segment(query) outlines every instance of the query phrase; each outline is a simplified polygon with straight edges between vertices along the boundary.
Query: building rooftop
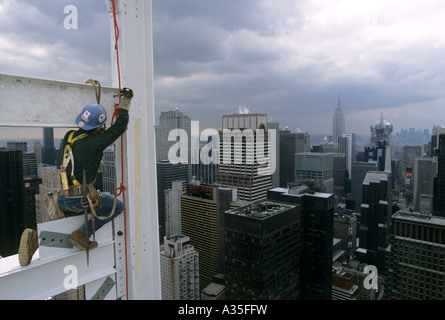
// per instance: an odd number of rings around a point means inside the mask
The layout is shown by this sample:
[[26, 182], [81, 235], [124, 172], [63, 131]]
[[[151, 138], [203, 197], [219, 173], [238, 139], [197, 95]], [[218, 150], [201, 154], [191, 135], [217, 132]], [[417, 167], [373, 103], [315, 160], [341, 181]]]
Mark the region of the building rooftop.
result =
[[367, 173], [363, 182], [363, 184], [367, 184], [368, 185], [371, 183], [380, 183], [380, 181], [388, 181], [388, 174], [384, 172], [378, 171], [371, 171]]
[[237, 208], [226, 211], [226, 213], [234, 214], [259, 219], [264, 219], [277, 214], [288, 210], [295, 207], [294, 205], [290, 205], [286, 204], [269, 201], [259, 201]]
[[423, 214], [418, 212], [399, 211], [392, 215], [392, 219], [396, 219], [408, 221], [413, 221], [430, 224], [445, 226], [445, 217], [435, 216], [427, 214]]

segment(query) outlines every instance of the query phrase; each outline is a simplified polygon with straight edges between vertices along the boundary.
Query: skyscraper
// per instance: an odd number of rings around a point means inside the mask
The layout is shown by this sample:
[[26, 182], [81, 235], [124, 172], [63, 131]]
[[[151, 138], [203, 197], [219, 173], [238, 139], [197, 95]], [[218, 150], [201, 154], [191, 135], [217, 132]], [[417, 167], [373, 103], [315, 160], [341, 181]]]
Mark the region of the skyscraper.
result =
[[181, 234], [181, 196], [183, 193], [184, 188], [183, 185], [185, 181], [180, 181], [176, 180], [172, 182], [172, 188], [165, 190], [165, 213], [166, 211], [165, 220], [165, 233], [167, 237], [177, 234]]
[[[268, 132], [267, 114], [235, 114], [233, 115], [223, 115], [222, 122], [223, 134], [219, 136], [223, 138], [220, 144], [220, 163], [217, 175], [217, 182], [224, 186], [237, 188], [237, 195], [240, 200], [251, 201], [261, 200], [267, 198], [267, 190], [272, 187], [272, 160], [273, 153], [271, 147], [276, 143], [275, 139], [270, 139], [270, 137], [275, 137]], [[258, 128], [264, 132], [263, 137], [259, 136]]]
[[332, 289], [332, 268], [333, 244], [334, 194], [315, 192], [305, 185], [301, 185], [290, 189], [280, 188], [275, 188], [268, 191], [268, 199], [292, 204], [298, 204], [302, 206], [301, 227], [301, 242], [302, 246], [300, 262], [300, 270], [301, 274], [300, 279], [300, 299], [319, 300], [330, 300]]
[[164, 240], [165, 230], [165, 216], [166, 212], [165, 205], [165, 191], [172, 188], [172, 182], [176, 180], [183, 180], [186, 184], [188, 183], [189, 171], [187, 164], [173, 164], [166, 160], [157, 161], [157, 182], [158, 204], [159, 230], [160, 237], [160, 241]]
[[303, 153], [295, 153], [295, 182], [300, 182], [306, 180], [317, 180], [322, 182], [326, 189], [326, 192], [330, 193], [334, 193], [333, 166], [333, 153], [324, 153], [307, 152]]
[[338, 139], [342, 137], [342, 134], [345, 133], [345, 117], [340, 105], [340, 96], [338, 96], [338, 104], [337, 108], [334, 113], [333, 120], [333, 135], [332, 133], [334, 143], [337, 144], [339, 143]]
[[376, 266], [380, 274], [385, 274], [385, 253], [390, 243], [391, 229], [392, 199], [391, 176], [390, 172], [371, 171], [367, 173], [363, 182], [361, 212], [359, 235], [359, 242], [360, 248], [366, 249], [366, 263]]
[[42, 161], [44, 164], [55, 165], [56, 163], [56, 156], [57, 158], [56, 150], [54, 144], [54, 129], [50, 127], [44, 127], [43, 130], [43, 138], [42, 157]]
[[296, 133], [292, 132], [287, 128], [280, 130], [280, 155], [279, 159], [280, 163], [280, 183], [279, 187], [287, 187], [288, 183], [295, 182], [295, 153], [310, 152], [310, 137], [308, 133], [298, 132]]
[[390, 146], [391, 139], [391, 135], [393, 131], [393, 125], [389, 123], [390, 122], [383, 118], [383, 113], [381, 113], [381, 117], [380, 118], [375, 125], [371, 125], [371, 134], [372, 134], [370, 142], [372, 146], [378, 146], [378, 141], [384, 141], [386, 146]]
[[413, 197], [414, 211], [419, 212], [419, 211], [432, 210], [432, 208], [421, 208], [421, 195], [433, 197], [435, 168], [437, 164], [435, 160], [431, 158], [414, 158], [414, 165], [413, 172], [414, 188]]
[[16, 254], [19, 246], [20, 237], [24, 228], [24, 192], [23, 171], [22, 156], [23, 154], [21, 150], [0, 150], [0, 256], [4, 257], [9, 255]]
[[437, 173], [434, 178], [434, 182], [433, 211], [433, 215], [445, 217], [445, 134], [439, 134], [438, 143], [438, 147], [436, 151], [437, 157]]
[[225, 212], [225, 260], [226, 296], [227, 300], [283, 300], [299, 298], [300, 275], [299, 264], [301, 246], [300, 229], [301, 205], [290, 205], [269, 201], [258, 201], [251, 204], [234, 209]]
[[385, 295], [392, 300], [445, 300], [445, 218], [410, 212], [399, 211], [392, 216], [393, 234], [388, 262], [388, 275], [385, 288]]
[[170, 149], [177, 141], [169, 141], [168, 138], [170, 132], [175, 129], [181, 129], [185, 130], [188, 136], [188, 158], [190, 164], [190, 150], [191, 128], [191, 119], [186, 115], [182, 112], [181, 112], [178, 107], [174, 110], [166, 111], [161, 113], [159, 117], [159, 123], [156, 129], [156, 145], [157, 161], [165, 160], [168, 159], [168, 153]]
[[189, 237], [179, 234], [164, 238], [164, 245], [161, 248], [160, 256], [161, 272], [161, 295], [163, 300], [200, 300], [199, 279], [199, 254], [190, 243]]
[[210, 284], [215, 274], [224, 273], [224, 211], [229, 210], [232, 205], [232, 199], [235, 199], [234, 190], [206, 185], [190, 182], [188, 193], [181, 196], [181, 229], [183, 234], [189, 237], [191, 243], [199, 253], [200, 277], [200, 290], [203, 290], [206, 286]]

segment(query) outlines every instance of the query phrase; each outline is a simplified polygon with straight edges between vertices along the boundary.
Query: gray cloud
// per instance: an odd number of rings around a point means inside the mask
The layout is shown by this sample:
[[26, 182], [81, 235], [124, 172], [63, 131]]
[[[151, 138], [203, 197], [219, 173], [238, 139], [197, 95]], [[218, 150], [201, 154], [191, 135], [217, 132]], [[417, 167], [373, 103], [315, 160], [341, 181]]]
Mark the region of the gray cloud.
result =
[[[155, 93], [156, 113], [177, 107], [206, 127], [220, 127], [222, 114], [237, 113], [239, 105], [248, 106], [251, 112], [266, 113], [281, 125], [316, 133], [330, 134], [333, 116], [339, 93], [346, 118], [346, 130], [368, 134], [370, 125], [384, 112], [386, 118], [394, 124], [396, 131], [408, 127], [427, 128], [444, 122], [443, 114], [445, 79], [445, 39], [442, 35], [445, 4], [440, 0], [392, 2], [381, 0], [366, 1], [284, 0], [271, 1], [261, 0], [165, 0], [153, 2]], [[82, 81], [86, 78], [94, 77], [106, 85], [111, 83], [109, 17], [103, 1], [4, 0], [0, 2], [0, 72], [71, 81]], [[63, 26], [63, 7], [68, 4], [76, 5], [79, 11], [79, 30], [65, 30]]]

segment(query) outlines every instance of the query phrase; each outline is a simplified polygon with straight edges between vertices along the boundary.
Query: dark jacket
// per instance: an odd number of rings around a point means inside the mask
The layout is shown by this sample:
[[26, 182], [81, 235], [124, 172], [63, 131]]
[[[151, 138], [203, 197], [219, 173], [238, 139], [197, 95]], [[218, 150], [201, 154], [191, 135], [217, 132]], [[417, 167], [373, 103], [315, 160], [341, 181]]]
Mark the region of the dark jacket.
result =
[[[74, 175], [76, 180], [81, 183], [83, 182], [83, 170], [85, 170], [87, 183], [89, 184], [94, 182], [103, 156], [103, 151], [126, 131], [129, 120], [128, 110], [121, 109], [118, 117], [113, 125], [106, 130], [96, 134], [92, 134], [88, 131], [81, 129], [75, 131], [73, 138], [83, 133], [88, 133], [86, 137], [76, 141], [72, 146], [74, 161]], [[69, 185], [73, 185], [73, 180], [71, 176], [72, 164], [70, 161], [66, 169]], [[63, 141], [63, 146], [66, 145], [70, 131], [65, 134]], [[62, 156], [64, 150], [62, 148]]]

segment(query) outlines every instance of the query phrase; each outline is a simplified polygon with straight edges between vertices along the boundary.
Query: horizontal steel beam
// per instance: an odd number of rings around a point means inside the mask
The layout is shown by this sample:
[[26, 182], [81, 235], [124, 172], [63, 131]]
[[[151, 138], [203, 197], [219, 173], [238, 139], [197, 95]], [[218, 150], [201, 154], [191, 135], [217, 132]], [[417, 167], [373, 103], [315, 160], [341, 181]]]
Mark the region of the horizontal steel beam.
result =
[[[52, 127], [67, 128], [76, 126], [75, 119], [86, 104], [97, 103], [94, 86], [91, 84], [84, 84], [42, 79], [11, 75], [0, 74], [0, 109], [2, 112], [0, 119], [0, 126], [29, 127]], [[104, 106], [107, 111], [108, 118], [107, 125], [111, 123], [111, 119], [114, 108], [114, 104], [118, 102], [118, 98], [112, 97], [120, 91], [115, 88], [105, 87], [101, 87], [101, 92], [100, 103]]]
[[[83, 216], [78, 216], [39, 224], [38, 229], [40, 241], [40, 246], [29, 265], [25, 267], [19, 266], [18, 254], [0, 259], [0, 300], [18, 299], [23, 300], [31, 299], [36, 300], [45, 299], [78, 286], [87, 284], [87, 297], [99, 296], [95, 293], [109, 276], [116, 284], [116, 266], [115, 246], [112, 223], [107, 224], [97, 231], [96, 238], [99, 244], [98, 248], [89, 251], [89, 264], [87, 264], [85, 251], [79, 251], [79, 249], [60, 246], [44, 245], [41, 235], [56, 230], [62, 233], [70, 233], [76, 229], [82, 224]], [[108, 299], [116, 299], [116, 287], [115, 283], [106, 295]]]

